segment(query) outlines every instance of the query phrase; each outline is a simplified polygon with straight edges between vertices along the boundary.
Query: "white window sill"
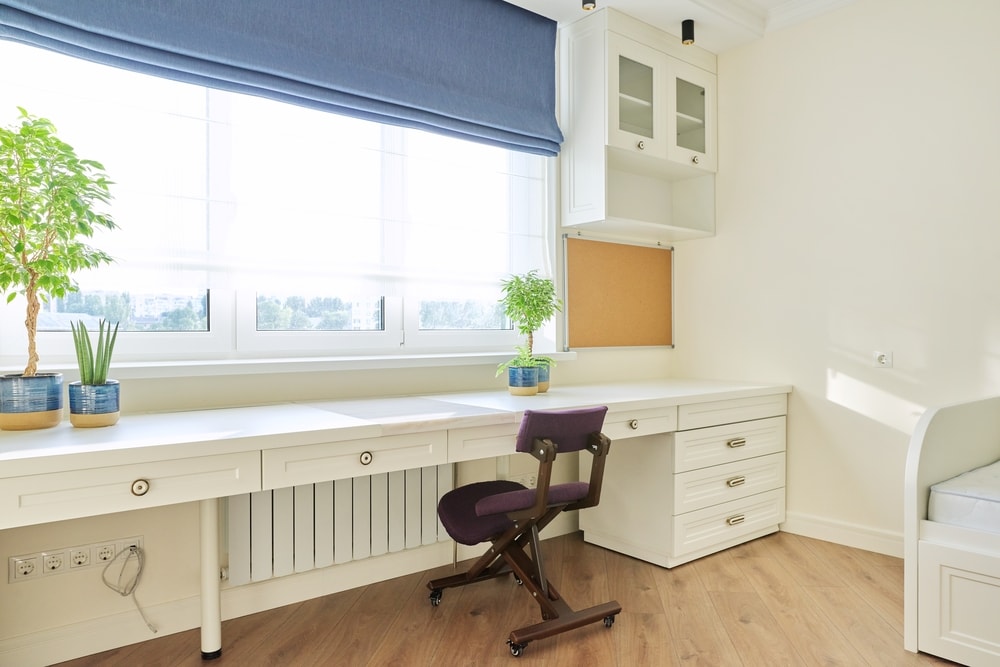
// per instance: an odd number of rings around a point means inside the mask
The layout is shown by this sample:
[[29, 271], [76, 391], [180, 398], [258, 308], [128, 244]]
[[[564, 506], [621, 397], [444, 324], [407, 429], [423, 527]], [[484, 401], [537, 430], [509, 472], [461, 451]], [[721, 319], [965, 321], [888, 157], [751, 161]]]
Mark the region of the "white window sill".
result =
[[[486, 353], [389, 355], [293, 358], [164, 361], [160, 362], [112, 362], [110, 375], [118, 380], [263, 374], [278, 373], [317, 372], [394, 369], [483, 365], [497, 365], [508, 360], [514, 355], [510, 352], [490, 352]], [[39, 369], [43, 372], [61, 372], [68, 376], [77, 376], [77, 369], [75, 365], [47, 365]], [[576, 351], [542, 353], [558, 362], [576, 360]], [[21, 372], [11, 368], [8, 372]]]

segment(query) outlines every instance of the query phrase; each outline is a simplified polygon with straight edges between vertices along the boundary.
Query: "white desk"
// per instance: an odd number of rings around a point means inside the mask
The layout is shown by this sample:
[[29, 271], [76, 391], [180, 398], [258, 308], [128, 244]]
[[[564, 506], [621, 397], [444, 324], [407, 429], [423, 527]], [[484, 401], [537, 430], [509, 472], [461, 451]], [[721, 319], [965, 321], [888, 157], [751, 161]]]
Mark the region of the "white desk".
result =
[[[510, 454], [513, 440], [504, 436], [471, 446], [446, 434], [473, 428], [507, 425], [512, 436], [525, 409], [559, 409], [598, 405], [610, 406], [604, 431], [613, 439], [676, 430], [678, 407], [787, 394], [792, 387], [703, 381], [666, 380], [650, 382], [555, 387], [548, 393], [530, 397], [515, 397], [499, 391], [283, 404], [185, 412], [125, 415], [114, 428], [74, 429], [67, 422], [50, 430], [0, 433], [0, 529], [193, 501], [200, 501], [201, 563], [201, 654], [207, 659], [221, 655], [218, 500], [227, 496], [300, 483]], [[326, 461], [327, 465], [294, 465], [299, 458]], [[446, 437], [428, 438], [432, 432]]]

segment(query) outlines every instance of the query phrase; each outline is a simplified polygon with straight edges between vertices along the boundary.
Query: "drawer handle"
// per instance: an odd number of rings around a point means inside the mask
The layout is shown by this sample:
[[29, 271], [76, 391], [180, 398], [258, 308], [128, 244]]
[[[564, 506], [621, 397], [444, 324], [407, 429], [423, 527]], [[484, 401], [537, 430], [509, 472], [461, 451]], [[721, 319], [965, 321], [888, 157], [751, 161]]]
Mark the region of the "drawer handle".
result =
[[745, 520], [745, 514], [739, 514], [730, 517], [726, 519], [726, 523], [730, 526], [735, 526], [744, 522]]
[[745, 436], [740, 438], [737, 438], [730, 440], [726, 443], [729, 448], [736, 448], [741, 447], [746, 445], [746, 440]]
[[639, 420], [633, 419], [628, 422], [628, 427], [633, 430], [637, 430], [639, 426], [638, 421]]
[[360, 463], [367, 466], [373, 462], [373, 455], [370, 451], [366, 451], [360, 454]]
[[644, 150], [645, 146], [644, 141], [640, 140], [641, 141], [638, 141], [636, 145], [639, 151], [640, 150]]
[[746, 480], [745, 476], [739, 476], [737, 477], [731, 478], [726, 481], [727, 486], [731, 488], [737, 487], [745, 484]]
[[144, 479], [138, 479], [132, 482], [131, 489], [131, 493], [136, 496], [142, 496], [146, 494], [149, 490], [150, 486], [148, 480]]

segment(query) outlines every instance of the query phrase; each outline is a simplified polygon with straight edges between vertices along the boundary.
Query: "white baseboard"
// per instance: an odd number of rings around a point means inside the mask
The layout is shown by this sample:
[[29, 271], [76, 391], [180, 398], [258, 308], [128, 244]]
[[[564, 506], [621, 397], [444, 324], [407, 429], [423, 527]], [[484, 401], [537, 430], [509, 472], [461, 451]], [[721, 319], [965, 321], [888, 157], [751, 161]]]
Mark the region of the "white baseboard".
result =
[[781, 531], [845, 545], [856, 548], [901, 558], [903, 554], [903, 539], [902, 532], [895, 532], [873, 529], [867, 526], [845, 522], [831, 520], [827, 518], [795, 512], [786, 512], [786, 521], [779, 526]]
[[[144, 613], [158, 631], [155, 635], [147, 628], [136, 610], [129, 611], [15, 637], [0, 640], [0, 667], [40, 667], [199, 627], [200, 623], [200, 599], [196, 596], [152, 606], [142, 605]], [[222, 614], [224, 620], [238, 617], [437, 567], [452, 562], [452, 542], [442, 542], [432, 545], [236, 587], [223, 589], [221, 594]], [[191, 647], [192, 654], [200, 654], [200, 642], [194, 640]], [[223, 633], [223, 654], [225, 654], [225, 633]], [[137, 596], [141, 605], [142, 599], [140, 589]]]

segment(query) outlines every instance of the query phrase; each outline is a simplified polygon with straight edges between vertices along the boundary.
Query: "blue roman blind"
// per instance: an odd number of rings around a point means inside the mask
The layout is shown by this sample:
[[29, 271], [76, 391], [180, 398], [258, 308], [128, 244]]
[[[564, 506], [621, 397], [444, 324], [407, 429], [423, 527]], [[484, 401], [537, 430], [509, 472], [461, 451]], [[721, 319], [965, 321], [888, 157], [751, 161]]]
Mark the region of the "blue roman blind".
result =
[[557, 155], [562, 136], [555, 119], [555, 22], [498, 0], [0, 0], [0, 36], [102, 63], [172, 79], [264, 97], [371, 120], [429, 130], [537, 154]]

